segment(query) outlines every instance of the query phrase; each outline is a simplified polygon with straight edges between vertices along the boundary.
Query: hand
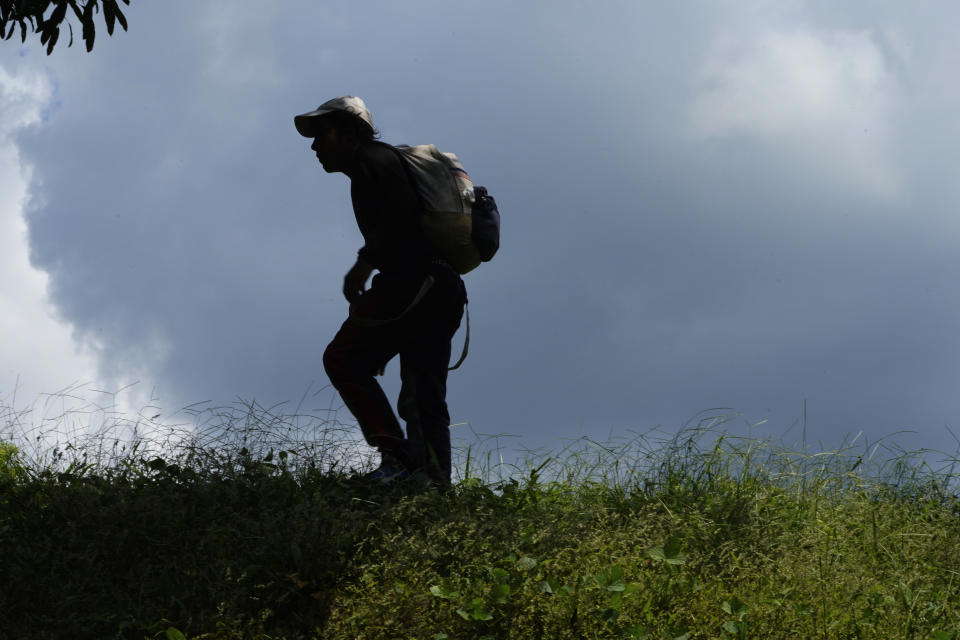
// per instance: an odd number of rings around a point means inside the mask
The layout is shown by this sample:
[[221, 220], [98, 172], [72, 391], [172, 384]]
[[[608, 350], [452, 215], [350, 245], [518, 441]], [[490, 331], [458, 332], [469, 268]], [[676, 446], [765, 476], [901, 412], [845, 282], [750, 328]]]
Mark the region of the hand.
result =
[[343, 293], [348, 302], [353, 303], [358, 299], [366, 289], [366, 283], [374, 267], [359, 259], [344, 277]]

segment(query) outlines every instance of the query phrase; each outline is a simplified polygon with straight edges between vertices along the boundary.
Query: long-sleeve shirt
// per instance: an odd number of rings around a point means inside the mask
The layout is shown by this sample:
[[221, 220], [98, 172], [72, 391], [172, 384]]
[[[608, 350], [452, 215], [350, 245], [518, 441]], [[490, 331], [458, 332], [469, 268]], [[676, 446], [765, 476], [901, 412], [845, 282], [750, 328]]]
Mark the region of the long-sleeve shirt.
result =
[[372, 142], [362, 144], [354, 155], [347, 173], [351, 180], [351, 196], [356, 219], [366, 244], [357, 252], [359, 258], [385, 274], [423, 273], [431, 261], [439, 257], [439, 253], [427, 240], [420, 227], [422, 212], [420, 200], [396, 151], [385, 143]]

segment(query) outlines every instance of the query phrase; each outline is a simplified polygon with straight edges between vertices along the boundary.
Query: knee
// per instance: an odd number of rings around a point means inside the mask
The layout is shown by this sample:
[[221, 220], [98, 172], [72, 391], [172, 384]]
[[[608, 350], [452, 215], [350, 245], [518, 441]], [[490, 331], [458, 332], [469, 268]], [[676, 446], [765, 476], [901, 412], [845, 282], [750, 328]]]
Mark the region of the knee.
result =
[[332, 382], [341, 378], [346, 368], [346, 360], [344, 352], [340, 349], [336, 348], [335, 344], [331, 343], [326, 348], [323, 355], [323, 365], [328, 377]]

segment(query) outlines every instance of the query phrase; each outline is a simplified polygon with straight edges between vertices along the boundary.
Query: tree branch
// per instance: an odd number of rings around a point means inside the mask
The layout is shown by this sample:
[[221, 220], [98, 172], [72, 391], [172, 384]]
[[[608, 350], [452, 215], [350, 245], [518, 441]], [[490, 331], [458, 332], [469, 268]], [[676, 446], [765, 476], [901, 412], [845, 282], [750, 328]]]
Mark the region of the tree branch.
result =
[[[96, 35], [95, 15], [100, 13], [106, 26], [108, 35], [113, 35], [115, 25], [119, 24], [125, 32], [128, 28], [127, 20], [120, 8], [118, 0], [0, 0], [0, 38], [7, 40], [11, 39], [18, 25], [22, 43], [26, 42], [28, 34], [38, 36], [41, 45], [46, 45], [47, 55], [51, 54], [59, 39], [61, 27], [65, 24], [69, 30], [70, 36], [68, 47], [73, 45], [73, 31], [71, 19], [68, 19], [67, 8], [72, 9], [73, 16], [81, 26], [81, 33], [88, 52], [92, 50]], [[131, 0], [122, 0], [124, 4], [129, 5]]]

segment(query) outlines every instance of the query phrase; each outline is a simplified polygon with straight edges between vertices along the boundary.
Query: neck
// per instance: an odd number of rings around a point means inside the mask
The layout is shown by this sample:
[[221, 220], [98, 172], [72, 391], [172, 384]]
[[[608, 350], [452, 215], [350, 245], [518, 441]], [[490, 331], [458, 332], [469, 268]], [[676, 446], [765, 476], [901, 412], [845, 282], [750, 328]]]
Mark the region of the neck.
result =
[[362, 143], [359, 141], [352, 139], [344, 141], [344, 144], [341, 159], [341, 165], [345, 174], [351, 176], [355, 156]]

